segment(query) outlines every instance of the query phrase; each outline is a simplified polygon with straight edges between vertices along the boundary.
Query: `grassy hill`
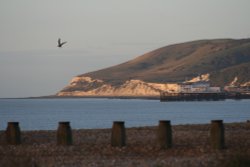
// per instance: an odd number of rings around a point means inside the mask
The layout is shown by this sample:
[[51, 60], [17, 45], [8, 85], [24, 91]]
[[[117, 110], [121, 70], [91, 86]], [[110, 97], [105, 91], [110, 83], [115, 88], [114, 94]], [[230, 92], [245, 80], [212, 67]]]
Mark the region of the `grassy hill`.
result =
[[230, 39], [217, 39], [215, 40], [203, 40], [195, 41], [172, 45], [160, 48], [145, 54], [127, 62], [114, 66], [100, 70], [80, 75], [81, 76], [88, 76], [92, 78], [104, 80], [104, 81], [113, 85], [119, 85], [127, 80], [138, 79], [148, 82], [157, 82], [161, 83], [168, 82], [175, 82], [184, 81], [185, 79], [189, 79], [198, 75], [207, 73], [211, 74], [211, 83], [214, 85], [224, 85], [232, 81], [237, 76], [240, 82], [250, 81], [250, 39], [242, 39], [238, 40]]

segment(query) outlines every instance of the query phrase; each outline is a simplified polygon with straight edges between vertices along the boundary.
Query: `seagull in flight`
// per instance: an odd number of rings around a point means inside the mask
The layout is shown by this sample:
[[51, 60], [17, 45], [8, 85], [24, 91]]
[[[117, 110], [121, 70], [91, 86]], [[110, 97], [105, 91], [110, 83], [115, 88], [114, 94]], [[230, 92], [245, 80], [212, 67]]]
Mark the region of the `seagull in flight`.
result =
[[61, 41], [60, 37], [58, 40], [58, 44], [57, 47], [61, 48], [61, 47], [68, 42], [64, 41], [66, 42], [61, 42]]

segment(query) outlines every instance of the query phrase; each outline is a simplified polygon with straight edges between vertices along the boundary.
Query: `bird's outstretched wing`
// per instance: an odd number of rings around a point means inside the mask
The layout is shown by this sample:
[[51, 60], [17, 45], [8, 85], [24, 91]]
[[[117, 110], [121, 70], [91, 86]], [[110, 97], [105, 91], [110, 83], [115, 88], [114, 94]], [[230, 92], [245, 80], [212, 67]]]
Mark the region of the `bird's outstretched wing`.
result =
[[62, 41], [61, 46], [67, 43], [67, 41], [63, 42]]

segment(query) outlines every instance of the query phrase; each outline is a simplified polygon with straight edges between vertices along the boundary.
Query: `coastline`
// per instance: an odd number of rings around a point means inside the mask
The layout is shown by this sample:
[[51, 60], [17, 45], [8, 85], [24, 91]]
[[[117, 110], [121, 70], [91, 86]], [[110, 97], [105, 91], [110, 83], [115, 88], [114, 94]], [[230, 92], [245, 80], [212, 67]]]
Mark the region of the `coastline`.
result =
[[241, 158], [250, 160], [250, 122], [244, 123], [225, 123], [225, 137], [226, 149], [216, 151], [210, 148], [209, 143], [209, 132], [210, 124], [188, 125], [176, 125], [172, 126], [173, 134], [173, 148], [167, 150], [163, 150], [158, 147], [156, 140], [156, 133], [157, 127], [154, 126], [146, 127], [126, 128], [127, 146], [120, 148], [110, 146], [111, 129], [83, 129], [73, 130], [73, 146], [56, 146], [56, 131], [22, 131], [22, 144], [18, 146], [8, 146], [4, 141], [4, 131], [0, 131], [0, 166], [15, 166], [16, 163], [28, 167], [33, 165], [42, 166], [64, 166], [68, 167], [95, 166], [159, 166], [163, 167], [166, 166], [189, 166], [196, 167], [197, 166], [212, 167], [222, 166], [232, 161], [232, 157], [238, 156], [244, 153]]
[[171, 101], [180, 101], [178, 102], [185, 101], [216, 101], [220, 100], [221, 101], [230, 99], [233, 100], [239, 100], [250, 99], [250, 95], [245, 96], [238, 98], [240, 97], [228, 96], [224, 97], [226, 98], [213, 100], [211, 99], [203, 99], [199, 100], [195, 99], [191, 100], [183, 100], [179, 99], [175, 100], [167, 100], [161, 99], [161, 96], [64, 96], [48, 95], [50, 96], [46, 96], [28, 97], [20, 97], [4, 98], [0, 98], [1, 99], [133, 99], [150, 100], [159, 100], [164, 102]]
[[110, 99], [143, 99], [148, 100], [146, 99], [153, 100], [160, 100], [160, 96], [59, 96], [53, 95], [49, 95], [47, 96], [42, 96], [26, 97], [16, 97], [4, 98], [0, 98], [1, 99], [79, 99], [77, 98], [82, 99], [86, 99], [84, 98], [92, 99], [90, 98], [95, 99], [101, 98]]

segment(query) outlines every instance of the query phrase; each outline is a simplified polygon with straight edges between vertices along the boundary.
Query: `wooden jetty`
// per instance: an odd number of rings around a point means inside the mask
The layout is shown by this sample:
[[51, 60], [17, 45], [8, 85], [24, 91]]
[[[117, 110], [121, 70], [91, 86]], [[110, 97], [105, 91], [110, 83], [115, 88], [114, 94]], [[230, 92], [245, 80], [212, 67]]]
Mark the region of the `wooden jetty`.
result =
[[222, 92], [210, 93], [178, 93], [174, 93], [162, 92], [160, 96], [160, 100], [163, 101], [200, 101], [204, 100], [211, 101], [225, 100], [226, 98], [226, 94]]
[[250, 99], [250, 92], [247, 93], [243, 92], [244, 93], [240, 92], [227, 92], [226, 95], [227, 99], [233, 99], [237, 100], [238, 98], [238, 100], [243, 99]]
[[186, 93], [174, 93], [162, 92], [160, 95], [160, 101], [216, 101], [228, 99], [240, 100], [243, 99], [250, 99], [250, 95], [249, 93], [231, 92], [225, 92], [207, 93], [190, 93], [192, 92]]

